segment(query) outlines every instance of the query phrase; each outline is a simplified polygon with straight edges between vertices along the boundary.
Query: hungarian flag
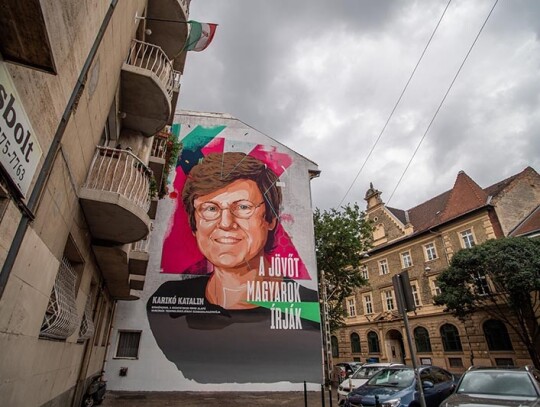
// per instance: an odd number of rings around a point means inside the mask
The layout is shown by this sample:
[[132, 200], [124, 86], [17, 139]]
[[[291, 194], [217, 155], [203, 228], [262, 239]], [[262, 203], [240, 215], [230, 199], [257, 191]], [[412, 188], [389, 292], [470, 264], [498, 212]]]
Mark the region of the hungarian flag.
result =
[[209, 45], [213, 38], [216, 30], [217, 24], [209, 23], [202, 23], [195, 21], [189, 21], [190, 28], [190, 32], [186, 43], [183, 50], [190, 51], [203, 51]]

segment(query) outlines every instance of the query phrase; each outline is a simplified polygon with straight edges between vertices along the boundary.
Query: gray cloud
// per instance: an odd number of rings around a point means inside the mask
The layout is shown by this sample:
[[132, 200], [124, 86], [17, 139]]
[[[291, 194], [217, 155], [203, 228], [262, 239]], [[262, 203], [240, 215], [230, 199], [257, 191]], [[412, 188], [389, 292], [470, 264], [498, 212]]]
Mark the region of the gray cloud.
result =
[[[354, 179], [381, 130], [448, 1], [386, 1], [258, 0], [206, 0], [191, 3], [191, 19], [219, 24], [214, 42], [205, 52], [188, 54], [179, 108], [229, 113], [318, 163], [322, 171], [321, 177], [312, 183], [314, 205], [323, 208], [336, 207]], [[483, 187], [520, 171], [528, 164], [540, 171], [540, 42], [540, 3], [534, 0], [500, 1], [391, 201], [390, 206], [409, 208], [452, 187], [458, 171], [464, 170]], [[494, 0], [469, 1], [453, 0], [426, 55], [387, 129], [345, 201], [361, 201], [370, 181], [383, 192], [383, 198], [388, 200], [458, 68], [492, 5]]]

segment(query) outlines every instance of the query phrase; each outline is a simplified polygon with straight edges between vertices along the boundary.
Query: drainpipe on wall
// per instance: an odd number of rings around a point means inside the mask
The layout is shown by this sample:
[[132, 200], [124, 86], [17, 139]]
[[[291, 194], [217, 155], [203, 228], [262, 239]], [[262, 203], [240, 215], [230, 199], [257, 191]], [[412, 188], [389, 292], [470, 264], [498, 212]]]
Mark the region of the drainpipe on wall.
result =
[[117, 4], [119, 0], [111, 0], [111, 2], [95, 40], [84, 64], [58, 126], [31, 194], [27, 206], [30, 213], [24, 212], [20, 221], [0, 274], [0, 300], [3, 296], [4, 290], [31, 220], [31, 214], [35, 213], [38, 207], [52, 170], [55, 159], [60, 149], [62, 140], [70, 118], [83, 92], [88, 73], [93, 62]]

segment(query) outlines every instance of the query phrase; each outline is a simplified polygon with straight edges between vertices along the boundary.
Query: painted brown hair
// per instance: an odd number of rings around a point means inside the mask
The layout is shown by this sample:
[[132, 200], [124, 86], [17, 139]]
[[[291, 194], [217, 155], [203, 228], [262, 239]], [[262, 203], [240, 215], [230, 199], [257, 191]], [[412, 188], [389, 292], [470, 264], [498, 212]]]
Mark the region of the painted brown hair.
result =
[[[205, 157], [202, 162], [193, 167], [185, 183], [182, 193], [182, 200], [188, 216], [191, 229], [195, 233], [196, 228], [194, 200], [202, 196], [209, 194], [227, 186], [237, 180], [251, 180], [255, 182], [264, 198], [265, 210], [265, 220], [269, 223], [279, 218], [279, 211], [282, 201], [281, 188], [277, 185], [278, 179], [275, 173], [271, 170], [260, 160], [240, 152], [226, 152], [224, 153], [212, 153]], [[268, 235], [265, 252], [269, 251], [273, 248], [275, 227]]]

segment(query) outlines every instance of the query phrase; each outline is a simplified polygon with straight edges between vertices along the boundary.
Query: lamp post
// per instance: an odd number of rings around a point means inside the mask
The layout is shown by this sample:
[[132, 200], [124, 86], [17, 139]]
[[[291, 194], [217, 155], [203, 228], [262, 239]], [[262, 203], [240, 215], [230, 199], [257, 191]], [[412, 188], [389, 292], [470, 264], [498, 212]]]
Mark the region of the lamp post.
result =
[[333, 367], [330, 326], [329, 316], [328, 301], [334, 293], [335, 289], [329, 296], [327, 290], [327, 283], [325, 277], [324, 271], [321, 271], [321, 293], [322, 299], [321, 299], [323, 323], [322, 327], [323, 339], [323, 366], [325, 385], [329, 386], [331, 382], [331, 374]]

